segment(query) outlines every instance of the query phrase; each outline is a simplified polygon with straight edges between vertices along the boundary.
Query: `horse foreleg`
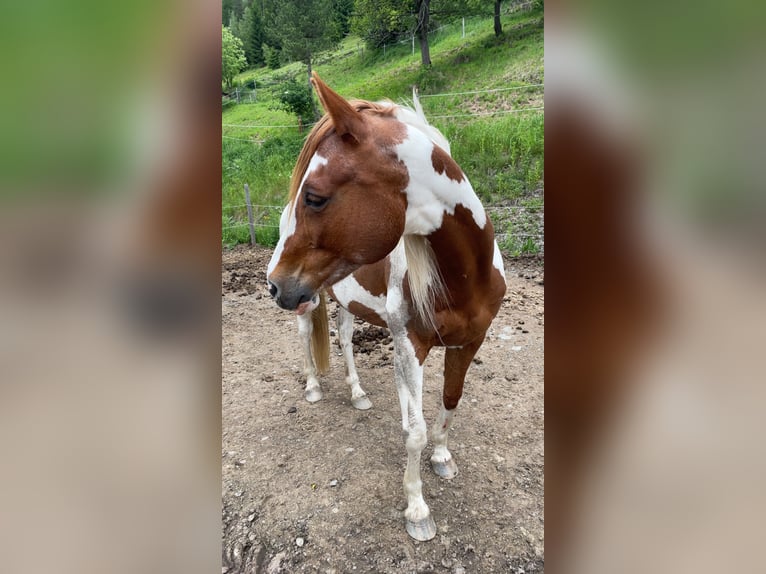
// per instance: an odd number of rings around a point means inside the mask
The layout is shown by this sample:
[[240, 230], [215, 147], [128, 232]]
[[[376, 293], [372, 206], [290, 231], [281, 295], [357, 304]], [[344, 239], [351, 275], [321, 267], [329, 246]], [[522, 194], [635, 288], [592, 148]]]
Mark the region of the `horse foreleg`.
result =
[[346, 369], [346, 382], [351, 388], [351, 401], [353, 406], [360, 410], [367, 410], [373, 405], [360, 385], [358, 374], [356, 370], [353, 354], [353, 345], [352, 341], [353, 333], [354, 315], [339, 305], [338, 310], [337, 324], [340, 344], [344, 358]]
[[306, 378], [305, 396], [306, 400], [312, 403], [316, 402], [322, 399], [322, 391], [317, 376], [317, 372], [312, 355], [311, 348], [312, 322], [310, 312], [297, 316], [298, 330], [304, 353], [304, 374]]
[[407, 463], [403, 482], [408, 504], [405, 511], [406, 529], [409, 535], [416, 540], [425, 541], [434, 538], [436, 534], [436, 526], [422, 494], [422, 483], [420, 473], [421, 453], [427, 442], [427, 428], [422, 411], [422, 394], [423, 368], [416, 355], [412, 344], [405, 334], [394, 339], [395, 349], [394, 365], [396, 382], [402, 416], [402, 425], [407, 455]]
[[447, 479], [453, 479], [458, 473], [458, 468], [454, 459], [448, 449], [448, 433], [458, 404], [462, 395], [465, 376], [472, 360], [483, 341], [483, 338], [463, 347], [446, 349], [445, 356], [443, 397], [442, 406], [437, 420], [432, 429], [432, 438], [434, 445], [434, 450], [430, 460], [434, 472], [441, 477]]

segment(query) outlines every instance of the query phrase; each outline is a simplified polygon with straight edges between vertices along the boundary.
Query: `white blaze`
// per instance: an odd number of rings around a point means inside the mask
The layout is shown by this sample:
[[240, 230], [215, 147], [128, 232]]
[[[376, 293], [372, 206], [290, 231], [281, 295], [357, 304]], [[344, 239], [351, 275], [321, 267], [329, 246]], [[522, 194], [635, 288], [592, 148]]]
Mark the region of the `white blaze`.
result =
[[303, 185], [310, 174], [320, 166], [327, 165], [328, 160], [316, 153], [312, 158], [301, 181], [293, 203], [286, 206], [283, 211], [280, 220], [280, 238], [267, 268], [267, 277], [269, 277], [278, 264], [287, 239], [294, 234], [297, 225], [296, 214], [296, 207], [301, 196]]

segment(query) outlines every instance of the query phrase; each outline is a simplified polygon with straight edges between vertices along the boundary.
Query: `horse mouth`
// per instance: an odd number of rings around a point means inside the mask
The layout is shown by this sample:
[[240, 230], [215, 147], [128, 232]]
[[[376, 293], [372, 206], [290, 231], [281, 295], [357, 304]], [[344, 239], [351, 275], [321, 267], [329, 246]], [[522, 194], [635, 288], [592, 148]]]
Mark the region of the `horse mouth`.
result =
[[295, 311], [298, 316], [302, 315], [306, 313], [314, 310], [319, 304], [319, 295], [315, 294], [310, 300], [299, 304]]

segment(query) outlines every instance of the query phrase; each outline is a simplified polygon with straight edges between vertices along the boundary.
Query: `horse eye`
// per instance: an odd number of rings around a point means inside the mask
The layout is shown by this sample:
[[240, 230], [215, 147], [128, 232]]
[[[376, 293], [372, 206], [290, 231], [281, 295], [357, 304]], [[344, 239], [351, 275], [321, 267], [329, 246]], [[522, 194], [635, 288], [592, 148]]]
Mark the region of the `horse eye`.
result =
[[314, 209], [320, 209], [325, 206], [329, 199], [328, 197], [324, 197], [307, 191], [304, 195], [304, 203], [305, 205]]

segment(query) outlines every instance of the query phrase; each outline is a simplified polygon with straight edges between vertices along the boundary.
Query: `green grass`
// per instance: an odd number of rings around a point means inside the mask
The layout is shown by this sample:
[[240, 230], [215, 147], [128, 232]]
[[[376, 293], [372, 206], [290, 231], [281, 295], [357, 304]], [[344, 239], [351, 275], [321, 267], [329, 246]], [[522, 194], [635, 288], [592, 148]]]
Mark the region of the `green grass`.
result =
[[[432, 67], [422, 69], [417, 39], [413, 56], [410, 42], [387, 47], [385, 51], [365, 49], [359, 38], [349, 37], [336, 50], [318, 55], [313, 67], [332, 88], [344, 96], [376, 100], [387, 98], [404, 104], [411, 100], [411, 87], [417, 84], [422, 95], [503, 88], [497, 92], [421, 98], [425, 113], [450, 141], [455, 159], [468, 176], [485, 205], [522, 205], [534, 210], [542, 208], [544, 119], [541, 111], [484, 115], [490, 112], [543, 106], [543, 88], [526, 86], [544, 82], [543, 13], [540, 9], [503, 15], [504, 36], [494, 37], [492, 18], [466, 19], [466, 38], [461, 37], [461, 23], [449, 24], [430, 38]], [[282, 205], [286, 198], [290, 175], [305, 135], [297, 129], [297, 119], [276, 106], [277, 98], [282, 83], [293, 76], [305, 82], [305, 65], [294, 62], [277, 70], [259, 69], [243, 73], [236, 79], [242, 85], [254, 79], [257, 86], [257, 102], [227, 106], [223, 112], [223, 228], [223, 243], [228, 245], [250, 240], [247, 225], [230, 227], [247, 221], [243, 185], [249, 183], [254, 205]], [[520, 221], [503, 216], [497, 233], [508, 233], [508, 226], [523, 228], [523, 233], [542, 233], [541, 219]], [[540, 247], [534, 240], [510, 237], [503, 244], [508, 253], [536, 252]], [[255, 220], [265, 225], [278, 223], [279, 211], [256, 208]], [[258, 241], [272, 246], [278, 238], [274, 228], [257, 227]], [[296, 126], [292, 128], [271, 128], [258, 126]], [[521, 87], [513, 92], [504, 88]]]

